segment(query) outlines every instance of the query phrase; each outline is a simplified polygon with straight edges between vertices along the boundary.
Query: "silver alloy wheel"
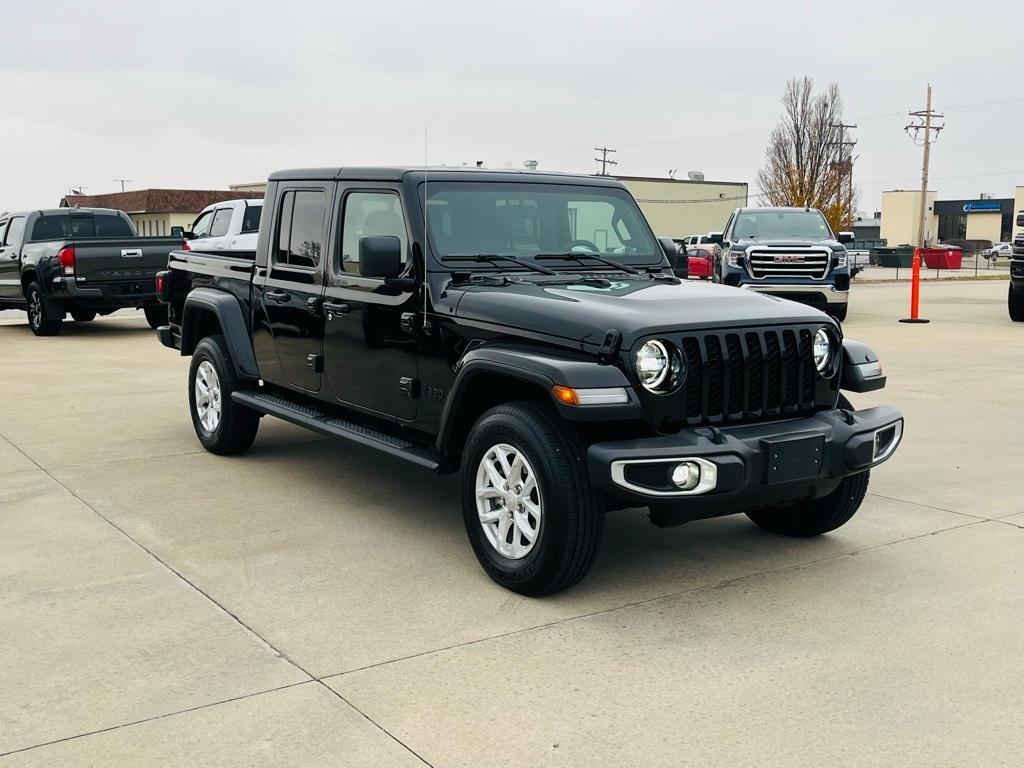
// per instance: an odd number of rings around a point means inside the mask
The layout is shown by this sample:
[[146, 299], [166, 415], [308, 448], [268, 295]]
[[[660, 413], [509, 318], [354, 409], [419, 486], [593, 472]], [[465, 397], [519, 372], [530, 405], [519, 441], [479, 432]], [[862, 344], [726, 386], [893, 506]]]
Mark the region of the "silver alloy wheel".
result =
[[195, 386], [195, 401], [196, 413], [200, 423], [207, 432], [211, 434], [216, 431], [221, 418], [222, 406], [222, 396], [219, 378], [215, 369], [209, 361], [203, 360], [196, 371]]
[[30, 292], [28, 307], [29, 320], [30, 324], [34, 329], [40, 327], [42, 320], [42, 304], [41, 297], [37, 289]]
[[525, 455], [515, 447], [502, 443], [490, 447], [480, 461], [476, 475], [476, 502], [479, 519], [487, 541], [503, 557], [515, 560], [525, 557], [533, 548], [539, 537], [542, 521], [542, 500], [536, 474]]

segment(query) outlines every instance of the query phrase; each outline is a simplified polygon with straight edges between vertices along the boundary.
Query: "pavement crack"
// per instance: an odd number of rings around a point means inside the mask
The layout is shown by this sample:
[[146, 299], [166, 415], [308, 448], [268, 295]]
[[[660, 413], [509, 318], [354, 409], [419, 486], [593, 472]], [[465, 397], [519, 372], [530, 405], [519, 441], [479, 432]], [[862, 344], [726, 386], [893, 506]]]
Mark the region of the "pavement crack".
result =
[[749, 579], [779, 574], [861, 554], [867, 552], [980, 524], [1003, 521], [975, 518], [969, 522], [873, 545], [850, 551], [780, 567], [768, 569], [631, 602], [620, 605], [566, 617], [548, 622], [416, 653], [322, 676], [320, 680], [341, 677], [397, 663], [425, 657], [501, 639], [607, 614], [630, 608], [647, 605], [673, 598], [726, 587]]

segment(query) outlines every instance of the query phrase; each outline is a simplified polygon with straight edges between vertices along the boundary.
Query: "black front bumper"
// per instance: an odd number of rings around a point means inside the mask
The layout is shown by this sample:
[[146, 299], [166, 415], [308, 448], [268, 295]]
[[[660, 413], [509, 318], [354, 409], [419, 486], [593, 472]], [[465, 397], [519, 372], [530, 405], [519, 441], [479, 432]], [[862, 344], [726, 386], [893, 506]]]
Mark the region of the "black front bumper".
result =
[[[894, 453], [902, 437], [903, 421], [901, 414], [891, 407], [883, 406], [857, 411], [830, 410], [804, 418], [735, 427], [685, 429], [674, 435], [592, 444], [588, 451], [588, 468], [591, 480], [620, 506], [651, 506], [653, 522], [668, 525], [692, 519], [725, 515], [793, 503], [825, 495], [835, 489], [843, 478], [880, 464]], [[668, 478], [670, 466], [692, 459], [702, 466], [702, 486], [710, 477], [712, 485], [684, 492], [657, 477]], [[880, 433], [880, 439], [893, 438], [884, 451], [877, 451], [875, 437]]]

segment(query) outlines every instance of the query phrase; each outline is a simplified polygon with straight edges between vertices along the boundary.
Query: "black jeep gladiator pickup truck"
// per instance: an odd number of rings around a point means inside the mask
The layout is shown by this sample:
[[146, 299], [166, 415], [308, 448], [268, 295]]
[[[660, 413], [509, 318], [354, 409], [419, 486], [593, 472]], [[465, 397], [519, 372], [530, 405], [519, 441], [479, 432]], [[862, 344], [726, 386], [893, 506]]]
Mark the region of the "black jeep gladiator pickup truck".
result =
[[820, 535], [849, 521], [864, 499], [870, 469], [892, 456], [902, 438], [903, 417], [890, 406], [855, 410], [839, 391], [874, 391], [886, 383], [877, 357], [866, 345], [844, 339], [838, 323], [811, 307], [730, 287], [681, 281], [669, 271], [675, 243], [656, 239], [634, 200], [620, 183], [609, 178], [478, 170], [344, 167], [277, 172], [269, 178], [256, 255], [175, 252], [157, 282], [159, 295], [169, 304], [169, 325], [157, 329], [162, 343], [192, 357], [188, 385], [192, 421], [199, 440], [213, 454], [239, 454], [251, 446], [263, 414], [375, 448], [435, 473], [461, 471], [463, 518], [477, 559], [496, 583], [535, 596], [578, 583], [593, 564], [607, 510], [647, 506], [656, 525], [742, 512], [764, 529], [794, 536]]
[[3, 214], [0, 218], [0, 309], [26, 308], [30, 328], [38, 336], [59, 334], [67, 313], [76, 321], [84, 322], [126, 307], [142, 308], [150, 325], [155, 328], [166, 322], [166, 308], [156, 300], [154, 286], [155, 273], [165, 267], [171, 250], [182, 246], [182, 238], [138, 236], [131, 221], [124, 212], [108, 209], [63, 208]]

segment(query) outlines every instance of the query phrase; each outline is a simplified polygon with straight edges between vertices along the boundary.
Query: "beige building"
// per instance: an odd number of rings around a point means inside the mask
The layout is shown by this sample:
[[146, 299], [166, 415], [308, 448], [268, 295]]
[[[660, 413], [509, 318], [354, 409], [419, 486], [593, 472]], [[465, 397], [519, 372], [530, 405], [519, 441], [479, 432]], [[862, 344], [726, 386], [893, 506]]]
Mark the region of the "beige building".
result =
[[179, 226], [187, 230], [200, 212], [209, 205], [227, 200], [243, 198], [262, 198], [263, 192], [211, 190], [148, 189], [93, 195], [68, 195], [61, 199], [59, 207], [72, 207], [76, 206], [117, 209], [127, 213], [141, 236], [165, 236], [170, 234], [172, 227]]
[[[925, 245], [954, 240], [974, 240], [994, 243], [1008, 240], [1012, 236], [1016, 212], [1024, 210], [1024, 187], [1016, 187], [1015, 198], [995, 199], [988, 197], [964, 200], [938, 200], [935, 191], [928, 191], [927, 201]], [[882, 193], [880, 235], [890, 246], [904, 244], [918, 245], [918, 234], [920, 211], [920, 190], [893, 190]]]
[[635, 197], [657, 236], [662, 237], [682, 238], [692, 235], [703, 235], [711, 231], [723, 230], [730, 214], [738, 207], [745, 207], [748, 203], [748, 185], [744, 182], [727, 182], [680, 180], [660, 178], [617, 176]]

